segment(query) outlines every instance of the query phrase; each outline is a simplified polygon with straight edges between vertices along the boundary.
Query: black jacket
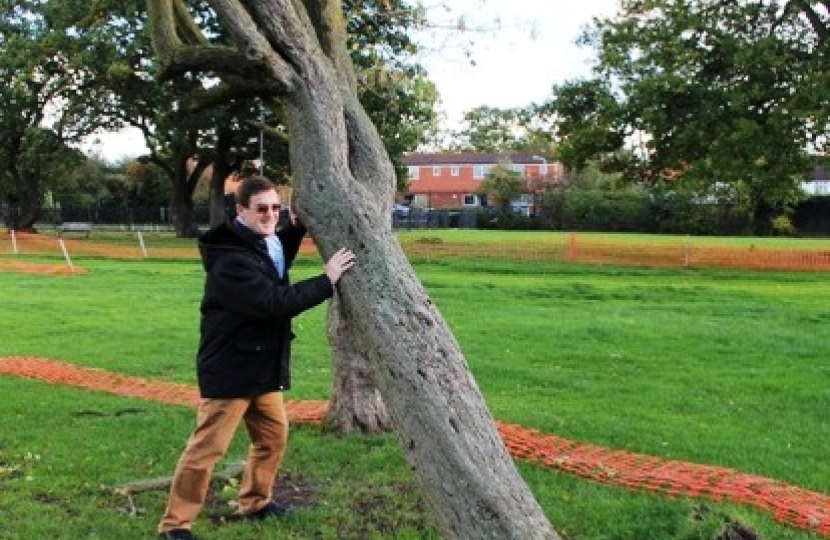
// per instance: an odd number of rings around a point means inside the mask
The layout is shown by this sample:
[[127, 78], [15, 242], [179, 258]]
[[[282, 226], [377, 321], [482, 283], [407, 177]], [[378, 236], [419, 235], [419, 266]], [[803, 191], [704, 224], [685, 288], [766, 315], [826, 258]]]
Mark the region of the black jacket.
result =
[[333, 286], [325, 274], [291, 285], [288, 278], [288, 270], [296, 255], [305, 232], [303, 227], [287, 226], [277, 233], [283, 245], [285, 260], [285, 275], [280, 278], [272, 263], [263, 239], [238, 223], [230, 221], [207, 232], [200, 238], [199, 246], [203, 264], [207, 274], [201, 306], [201, 334], [197, 360], [197, 370], [200, 393], [203, 398], [230, 398], [253, 397], [269, 392], [287, 390], [290, 386], [290, 366], [291, 318], [306, 310], [322, 303], [333, 295]]

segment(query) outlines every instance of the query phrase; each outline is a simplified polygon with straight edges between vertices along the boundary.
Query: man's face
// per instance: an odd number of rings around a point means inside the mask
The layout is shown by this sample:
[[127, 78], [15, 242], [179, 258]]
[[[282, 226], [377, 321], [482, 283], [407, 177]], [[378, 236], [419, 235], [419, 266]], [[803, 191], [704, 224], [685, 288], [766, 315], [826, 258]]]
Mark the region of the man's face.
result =
[[252, 196], [247, 207], [237, 204], [236, 209], [243, 222], [254, 232], [263, 236], [273, 235], [279, 218], [281, 204], [279, 196], [275, 190], [270, 190], [257, 193]]

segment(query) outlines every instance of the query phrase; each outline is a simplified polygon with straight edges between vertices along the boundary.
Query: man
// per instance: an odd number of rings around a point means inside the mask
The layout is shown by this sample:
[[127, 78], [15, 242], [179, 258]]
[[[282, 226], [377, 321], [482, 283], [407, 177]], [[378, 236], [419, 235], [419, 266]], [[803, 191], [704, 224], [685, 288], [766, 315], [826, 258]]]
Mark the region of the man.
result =
[[342, 274], [354, 265], [354, 255], [349, 249], [340, 249], [326, 262], [324, 274], [290, 285], [288, 271], [299, 249], [306, 229], [293, 221], [275, 233], [281, 207], [279, 195], [270, 180], [257, 176], [242, 180], [236, 194], [236, 218], [203, 234], [199, 243], [206, 278], [201, 306], [201, 336], [197, 358], [197, 372], [201, 399], [198, 409], [196, 426], [180, 458], [173, 478], [166, 510], [158, 526], [161, 538], [172, 540], [196, 540], [190, 529], [205, 500], [213, 468], [225, 453], [240, 422], [244, 422], [251, 442], [238, 497], [238, 510], [244, 517], [263, 518], [283, 514], [286, 510], [271, 499], [271, 491], [287, 443], [288, 426], [282, 393], [290, 387], [291, 318], [331, 297]]

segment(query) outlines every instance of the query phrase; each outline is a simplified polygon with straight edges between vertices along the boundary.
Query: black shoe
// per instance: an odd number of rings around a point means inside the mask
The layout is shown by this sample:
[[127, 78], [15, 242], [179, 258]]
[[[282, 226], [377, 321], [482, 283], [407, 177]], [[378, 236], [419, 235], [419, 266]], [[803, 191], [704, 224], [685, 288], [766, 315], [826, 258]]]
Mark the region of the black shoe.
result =
[[246, 516], [245, 517], [252, 519], [264, 519], [272, 517], [280, 517], [285, 515], [290, 511], [289, 507], [280, 504], [272, 500], [261, 509]]
[[167, 531], [160, 533], [160, 538], [164, 540], [200, 540], [192, 534], [190, 530], [186, 529], [172, 529]]

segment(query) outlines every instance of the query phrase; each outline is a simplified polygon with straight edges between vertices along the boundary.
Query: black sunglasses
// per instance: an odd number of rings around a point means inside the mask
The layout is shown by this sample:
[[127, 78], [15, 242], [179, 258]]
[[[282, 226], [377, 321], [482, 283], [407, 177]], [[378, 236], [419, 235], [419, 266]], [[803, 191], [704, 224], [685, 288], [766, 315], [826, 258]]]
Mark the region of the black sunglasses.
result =
[[270, 204], [272, 205], [264, 204], [257, 204], [254, 209], [258, 213], [262, 214], [266, 214], [270, 209], [274, 214], [279, 214], [281, 209], [281, 204]]

